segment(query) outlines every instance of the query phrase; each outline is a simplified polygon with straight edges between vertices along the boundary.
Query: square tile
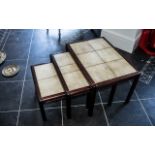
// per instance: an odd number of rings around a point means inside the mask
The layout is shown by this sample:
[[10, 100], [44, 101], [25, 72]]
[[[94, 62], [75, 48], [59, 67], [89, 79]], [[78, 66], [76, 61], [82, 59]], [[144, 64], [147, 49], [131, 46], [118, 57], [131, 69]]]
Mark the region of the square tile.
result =
[[89, 86], [88, 82], [87, 81], [81, 72], [82, 71], [75, 71], [77, 72], [68, 73], [63, 75], [65, 81], [70, 91], [73, 90], [88, 86]]
[[0, 111], [16, 110], [18, 110], [20, 101], [22, 86], [23, 83], [21, 82], [0, 82]]
[[33, 29], [11, 29], [11, 34], [9, 35], [17, 35], [18, 34], [23, 36], [24, 38], [24, 34], [27, 35], [32, 35]]
[[[114, 95], [113, 102], [120, 102], [124, 102], [128, 94], [131, 87], [131, 84], [130, 86], [129, 81], [127, 81], [125, 82], [119, 83], [116, 88], [116, 91]], [[100, 92], [103, 102], [105, 102], [106, 105], [108, 102], [111, 90], [112, 87], [108, 87], [104, 89], [99, 90], [101, 91]], [[137, 100], [137, 98], [134, 92], [131, 98], [131, 100]], [[112, 103], [114, 104], [116, 103]]]
[[100, 38], [98, 39], [94, 39], [87, 42], [93, 47], [94, 50], [104, 49], [103, 48], [111, 47], [104, 39]]
[[31, 80], [27, 81], [25, 81], [24, 85], [24, 89], [22, 103], [21, 107], [22, 111], [24, 109], [32, 109], [39, 108], [38, 103], [36, 96], [34, 82]]
[[124, 59], [121, 59], [117, 60], [106, 63], [116, 76], [116, 77], [123, 76], [129, 74], [134, 73], [137, 71]]
[[86, 67], [88, 67], [103, 63], [103, 62], [99, 56], [94, 52], [90, 52], [92, 53], [89, 53], [78, 55], [78, 57], [82, 64]]
[[45, 97], [57, 94], [57, 93], [61, 93], [65, 91], [64, 90], [60, 81], [57, 76], [52, 76], [54, 77], [51, 77], [47, 79], [38, 80], [38, 84], [41, 96], [41, 97]]
[[46, 110], [47, 120], [48, 121], [43, 121], [42, 118], [40, 110], [35, 111], [31, 111], [23, 112], [20, 113], [19, 126], [61, 126], [62, 124], [61, 109], [53, 109], [51, 110]]
[[27, 59], [29, 51], [30, 43], [11, 43], [7, 44], [7, 42], [4, 48], [4, 52], [5, 51], [7, 55], [7, 59], [5, 60], [20, 59]]
[[106, 108], [106, 111], [110, 125], [115, 126], [148, 126], [152, 125], [150, 124], [148, 119], [145, 114], [139, 102], [137, 101], [131, 101], [129, 104], [125, 105], [122, 104], [124, 103], [116, 103], [111, 106]]
[[7, 44], [14, 43], [20, 44], [21, 43], [30, 43], [32, 34], [33, 31], [31, 30], [19, 31], [11, 30], [11, 32], [8, 38], [7, 43]]
[[104, 49], [98, 50], [96, 51], [100, 57], [101, 57], [104, 62], [107, 62], [120, 59], [123, 57], [121, 55], [116, 52], [118, 51], [116, 51], [112, 48], [106, 48]]
[[79, 71], [79, 69], [77, 65], [75, 64], [70, 64], [72, 65], [68, 65], [60, 67], [60, 70], [62, 74], [71, 73], [72, 72]]
[[136, 90], [140, 99], [155, 98], [155, 76], [154, 76], [151, 81], [148, 85], [143, 83], [140, 81], [139, 81], [137, 85]]
[[115, 75], [114, 74], [109, 68], [106, 64], [98, 64], [100, 65], [96, 65], [91, 67], [86, 68], [86, 70], [87, 70], [89, 74], [95, 82], [96, 83], [102, 82], [115, 78]]
[[72, 57], [69, 52], [64, 52], [66, 53], [62, 53], [54, 55], [54, 57], [59, 67], [73, 64], [75, 63]]
[[101, 106], [102, 105], [99, 105], [94, 107], [94, 115], [91, 117], [88, 116], [88, 110], [84, 107], [86, 106], [76, 107], [72, 107], [72, 119], [67, 119], [66, 114], [66, 109], [63, 109], [64, 123], [65, 126], [105, 126], [107, 125], [106, 122], [104, 115], [103, 110]]
[[141, 100], [142, 103], [150, 119], [154, 126], [155, 124], [155, 99], [151, 99], [147, 100]]
[[35, 66], [34, 68], [36, 76], [38, 80], [49, 78], [55, 76], [57, 76], [57, 74], [55, 70], [54, 65], [51, 63], [47, 63], [49, 64], [44, 64]]
[[[114, 98], [115, 103], [117, 101], [125, 101], [126, 98], [130, 90], [131, 86], [129, 83], [129, 81], [124, 82], [120, 83], [117, 85], [116, 92]], [[137, 98], [134, 92], [131, 98], [131, 100], [137, 100]]]
[[77, 55], [85, 53], [94, 51], [94, 49], [89, 45], [87, 41], [83, 41], [85, 42], [82, 42], [70, 44], [71, 47]]
[[8, 65], [15, 64], [20, 66], [20, 70], [18, 74], [13, 77], [7, 78], [9, 77], [5, 77], [1, 74], [0, 75], [0, 81], [8, 81], [19, 80], [23, 80], [24, 78], [26, 64], [26, 60], [13, 60], [9, 61], [6, 61], [0, 68], [0, 74], [1, 72], [2, 74], [2, 69], [6, 66]]
[[30, 55], [31, 60], [33, 58], [37, 59], [35, 58], [49, 58], [50, 53], [51, 54], [55, 54], [57, 53], [65, 50], [65, 47], [64, 46], [59, 44], [58, 41], [51, 41], [53, 40], [44, 42], [38, 41], [32, 41]]
[[141, 70], [145, 64], [146, 62], [149, 58], [150, 57], [141, 50], [138, 49], [140, 48], [135, 49], [135, 51], [131, 54], [117, 48], [116, 48], [119, 54], [124, 58], [131, 64], [133, 65], [131, 66], [134, 66], [138, 71], [142, 71]]
[[11, 112], [7, 113], [0, 113], [0, 126], [15, 126], [16, 125], [17, 115], [19, 113], [15, 112]]

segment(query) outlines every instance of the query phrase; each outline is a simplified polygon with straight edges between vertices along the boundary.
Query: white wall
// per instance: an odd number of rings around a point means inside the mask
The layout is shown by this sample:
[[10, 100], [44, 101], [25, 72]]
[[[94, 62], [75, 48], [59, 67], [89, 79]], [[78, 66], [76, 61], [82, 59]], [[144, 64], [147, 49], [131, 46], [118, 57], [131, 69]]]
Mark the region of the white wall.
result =
[[116, 47], [126, 51], [130, 53], [132, 53], [137, 46], [137, 44], [140, 38], [141, 34], [141, 29], [103, 29], [101, 33], [101, 36], [106, 38], [109, 41]]

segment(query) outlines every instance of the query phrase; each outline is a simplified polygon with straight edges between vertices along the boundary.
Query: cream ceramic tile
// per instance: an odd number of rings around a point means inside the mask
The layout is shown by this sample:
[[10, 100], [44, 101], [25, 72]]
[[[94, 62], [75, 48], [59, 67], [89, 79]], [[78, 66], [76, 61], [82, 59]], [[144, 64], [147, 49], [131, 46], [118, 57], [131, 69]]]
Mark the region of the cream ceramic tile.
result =
[[70, 91], [73, 90], [78, 89], [83, 87], [88, 86], [88, 83], [85, 78], [81, 72], [82, 71], [78, 71], [76, 72], [68, 73], [63, 75], [64, 78]]
[[45, 64], [39, 65], [34, 67], [36, 75], [38, 80], [48, 78], [56, 75], [56, 72], [54, 67], [52, 63], [48, 63], [50, 64]]
[[125, 75], [136, 72], [136, 70], [123, 58], [124, 59], [117, 60], [107, 63], [107, 64], [115, 74], [117, 77]]
[[109, 80], [115, 78], [115, 75], [114, 74], [109, 68], [106, 64], [101, 64], [99, 65], [98, 65], [91, 67], [86, 68], [89, 74], [95, 82], [96, 83], [103, 82], [107, 80]]
[[55, 59], [57, 62], [58, 66], [63, 66], [75, 63], [72, 57], [69, 52], [64, 52], [66, 53], [62, 53], [54, 55]]
[[116, 52], [113, 48], [107, 48], [103, 49], [96, 51], [105, 63], [106, 62], [107, 62], [119, 59], [123, 58], [122, 57], [122, 56]]
[[105, 48], [110, 47], [112, 46], [108, 44], [104, 39], [100, 38], [98, 39], [94, 39], [87, 42], [96, 50], [102, 49]]
[[80, 54], [90, 52], [94, 50], [88, 43], [89, 42], [85, 41], [83, 42], [76, 43], [70, 44], [70, 45], [74, 51], [77, 55]]
[[77, 65], [75, 64], [70, 64], [72, 65], [68, 65], [61, 67], [60, 68], [62, 74], [70, 73], [76, 71], [80, 70], [79, 69]]
[[47, 79], [39, 80], [38, 83], [41, 95], [41, 97], [44, 97], [52, 95], [59, 93], [64, 92], [63, 88], [57, 76], [52, 77]]
[[82, 64], [86, 67], [93, 66], [94, 65], [103, 63], [103, 62], [100, 57], [95, 53], [97, 52], [90, 52], [92, 53], [87, 53], [79, 55], [78, 56], [78, 57]]

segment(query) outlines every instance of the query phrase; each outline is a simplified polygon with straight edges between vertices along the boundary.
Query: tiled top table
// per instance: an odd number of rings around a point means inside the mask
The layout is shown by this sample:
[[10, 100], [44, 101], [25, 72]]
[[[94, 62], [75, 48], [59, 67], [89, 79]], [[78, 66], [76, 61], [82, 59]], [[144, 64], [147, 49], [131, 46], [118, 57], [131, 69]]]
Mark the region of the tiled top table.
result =
[[54, 66], [52, 63], [47, 63], [49, 64], [42, 64], [31, 66], [32, 73], [35, 86], [35, 88], [37, 95], [39, 104], [44, 121], [45, 120], [47, 119], [45, 114], [44, 107], [44, 103], [53, 101], [62, 99], [64, 98], [66, 94], [63, 86], [60, 81]]
[[71, 117], [71, 99], [74, 95], [75, 96], [83, 94], [88, 93], [90, 89], [90, 85], [76, 63], [75, 64], [75, 60], [74, 60], [69, 52], [64, 52], [66, 53], [63, 53], [52, 55], [52, 61], [56, 68], [58, 74], [61, 81], [65, 87], [65, 90], [67, 94], [66, 100], [67, 108], [67, 113], [68, 117]]
[[91, 85], [94, 89], [90, 94], [90, 107], [89, 114], [92, 115], [93, 111], [93, 106], [94, 106], [96, 90], [97, 88], [101, 88], [107, 86], [112, 86], [112, 88], [110, 96], [108, 105], [111, 105], [112, 101], [116, 88], [117, 83], [125, 80], [134, 79], [133, 85], [132, 86], [126, 99], [125, 103], [128, 103], [132, 94], [134, 90], [140, 74], [137, 70], [122, 57], [109, 43], [102, 38], [97, 38], [99, 39], [94, 39], [86, 41], [68, 44], [67, 46], [67, 50], [69, 50], [79, 67], [87, 79], [91, 84]]

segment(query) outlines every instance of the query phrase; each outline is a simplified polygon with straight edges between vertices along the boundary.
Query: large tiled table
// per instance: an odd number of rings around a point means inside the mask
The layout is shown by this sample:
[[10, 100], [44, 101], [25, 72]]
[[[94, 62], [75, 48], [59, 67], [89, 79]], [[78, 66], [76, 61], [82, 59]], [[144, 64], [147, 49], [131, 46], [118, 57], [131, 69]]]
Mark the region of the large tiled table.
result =
[[101, 38], [80, 42], [68, 44], [67, 47], [68, 52], [52, 55], [51, 58], [52, 63], [35, 65], [31, 67], [37, 95], [43, 119], [46, 120], [46, 117], [44, 109], [44, 103], [49, 102], [56, 100], [66, 99], [67, 110], [67, 114], [68, 118], [71, 118], [71, 101], [72, 97], [84, 94], [88, 95], [87, 96], [87, 103], [88, 113], [91, 117], [93, 114], [93, 110], [95, 102], [96, 95], [97, 89], [103, 88], [107, 87], [112, 86], [111, 92], [109, 98], [108, 105], [111, 105], [116, 89], [117, 84], [123, 81], [133, 79], [133, 83], [126, 99], [125, 103], [129, 102], [132, 95], [137, 84], [140, 73], [119, 54], [108, 42]]
[[129, 102], [137, 83], [140, 73], [111, 46], [107, 41], [102, 38], [97, 38], [99, 39], [94, 39], [86, 41], [78, 42], [69, 44], [66, 46], [68, 51], [70, 51], [70, 52], [74, 59], [77, 64], [89, 82], [92, 88], [90, 92], [89, 93], [89, 115], [93, 114], [94, 101], [95, 103], [96, 90], [99, 88], [103, 88], [108, 86], [112, 86], [112, 88], [109, 99], [108, 104], [109, 105], [111, 105], [113, 99], [117, 84], [120, 82], [127, 80], [133, 79], [133, 83], [130, 90], [128, 95], [125, 101], [125, 104]]

